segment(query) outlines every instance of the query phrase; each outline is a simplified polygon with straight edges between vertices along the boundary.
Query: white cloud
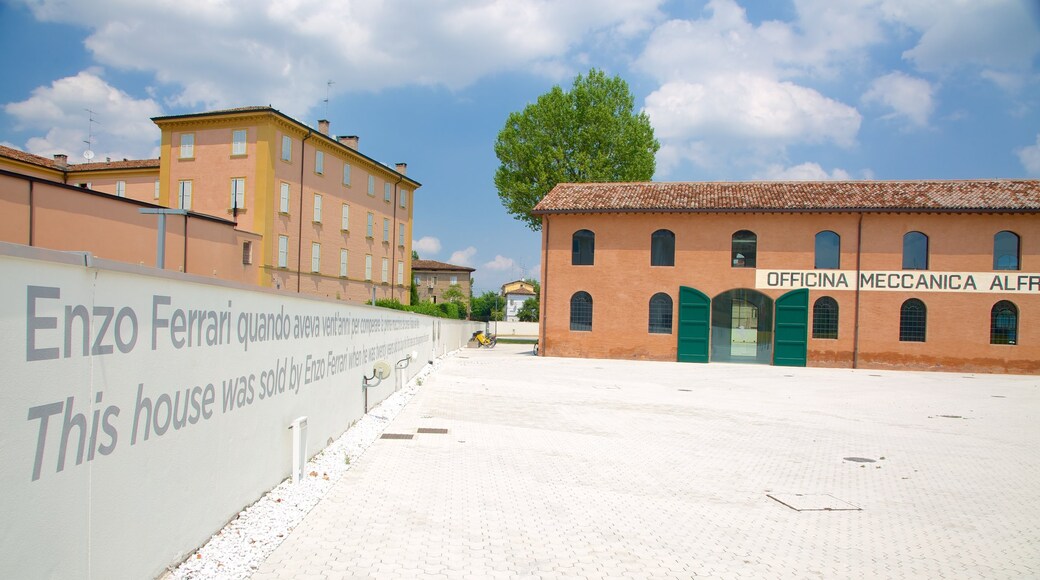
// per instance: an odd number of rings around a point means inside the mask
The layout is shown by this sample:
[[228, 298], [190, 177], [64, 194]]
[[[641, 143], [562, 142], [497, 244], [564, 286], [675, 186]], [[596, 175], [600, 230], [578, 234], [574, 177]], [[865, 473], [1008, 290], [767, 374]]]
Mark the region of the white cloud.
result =
[[898, 71], [876, 78], [871, 84], [869, 89], [863, 96], [863, 101], [867, 103], [878, 103], [894, 111], [886, 117], [900, 117], [905, 119], [915, 126], [922, 127], [926, 126], [935, 106], [933, 99], [934, 89], [929, 82], [919, 78], [912, 77]]
[[771, 165], [755, 178], [768, 181], [822, 181], [833, 180], [842, 181], [851, 179], [849, 173], [842, 169], [836, 168], [829, 173], [818, 164], [813, 162], [807, 162], [796, 166], [786, 167], [779, 165]]
[[1040, 176], [1040, 134], [1038, 134], [1036, 144], [1018, 149], [1016, 153], [1025, 170], [1031, 175], [1036, 176]]
[[484, 264], [482, 268], [495, 271], [505, 271], [510, 270], [516, 267], [516, 262], [512, 259], [497, 254], [493, 260]]
[[370, 91], [405, 85], [433, 85], [458, 89], [483, 76], [509, 70], [560, 70], [559, 64], [580, 58], [580, 44], [593, 35], [629, 37], [640, 33], [661, 17], [657, 8], [664, 0], [573, 0], [561, 3], [541, 0], [433, 0], [421, 2], [398, 0], [345, 2], [264, 0], [241, 2], [95, 0], [89, 4], [59, 0], [24, 0], [39, 19], [71, 23], [92, 30], [85, 44], [97, 61], [107, 66], [152, 72], [160, 82], [178, 88], [171, 102], [186, 107], [218, 107], [269, 103], [293, 116], [301, 116], [324, 97], [326, 80], [336, 80], [333, 92]]
[[464, 249], [453, 252], [449, 258], [448, 262], [454, 265], [467, 266], [467, 267], [472, 265], [472, 260], [477, 253], [477, 249], [471, 246]]
[[[149, 118], [162, 114], [162, 108], [152, 99], [136, 99], [124, 92], [111, 86], [102, 78], [99, 70], [88, 70], [71, 77], [55, 80], [50, 85], [36, 88], [27, 100], [5, 104], [4, 111], [15, 119], [15, 128], [46, 131], [45, 136], [30, 138], [23, 149], [45, 157], [58, 153], [68, 154], [71, 162], [85, 162], [81, 155], [87, 147], [88, 134], [97, 161], [109, 157], [115, 159], [159, 156], [157, 145], [160, 132]], [[90, 123], [91, 115], [96, 123]]]
[[442, 246], [440, 240], [437, 238], [429, 236], [425, 236], [417, 240], [413, 240], [412, 245], [412, 249], [418, 253], [420, 257], [425, 259], [425, 257], [435, 255], [440, 252]]

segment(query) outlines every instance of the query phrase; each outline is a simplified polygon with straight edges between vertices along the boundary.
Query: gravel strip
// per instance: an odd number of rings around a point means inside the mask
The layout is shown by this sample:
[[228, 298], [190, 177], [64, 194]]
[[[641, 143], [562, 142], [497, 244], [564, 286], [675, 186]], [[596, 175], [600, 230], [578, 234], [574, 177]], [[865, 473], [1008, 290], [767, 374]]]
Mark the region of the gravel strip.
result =
[[303, 480], [295, 486], [289, 477], [251, 505], [245, 508], [222, 529], [211, 537], [207, 543], [191, 554], [179, 565], [161, 576], [165, 580], [209, 579], [236, 580], [249, 578], [309, 512], [378, 437], [416, 393], [423, 380], [437, 368], [445, 356], [428, 364], [403, 388], [391, 395], [361, 418], [337, 439], [307, 463]]

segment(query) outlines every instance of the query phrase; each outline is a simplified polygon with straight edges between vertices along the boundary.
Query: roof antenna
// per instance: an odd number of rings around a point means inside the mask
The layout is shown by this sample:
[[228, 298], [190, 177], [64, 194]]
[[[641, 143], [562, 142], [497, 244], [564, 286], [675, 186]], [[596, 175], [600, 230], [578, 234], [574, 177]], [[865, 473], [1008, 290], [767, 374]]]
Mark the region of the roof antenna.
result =
[[331, 79], [327, 81], [326, 96], [324, 100], [325, 106], [325, 114], [324, 118], [328, 120], [328, 112], [330, 89], [334, 83]]
[[92, 127], [96, 122], [94, 119], [95, 112], [88, 108], [83, 109], [88, 112], [88, 139], [83, 141], [87, 146], [86, 150], [83, 152], [83, 156], [88, 162], [94, 158], [95, 154], [91, 149], [92, 141]]

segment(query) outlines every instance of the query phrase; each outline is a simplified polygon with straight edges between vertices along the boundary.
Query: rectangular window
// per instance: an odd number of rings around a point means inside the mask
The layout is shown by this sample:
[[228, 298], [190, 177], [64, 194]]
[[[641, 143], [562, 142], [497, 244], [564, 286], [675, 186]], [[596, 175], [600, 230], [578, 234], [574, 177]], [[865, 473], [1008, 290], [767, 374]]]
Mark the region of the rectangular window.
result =
[[403, 261], [397, 261], [397, 274], [396, 283], [399, 285], [403, 284], [404, 274], [404, 265]]
[[123, 180], [117, 180], [116, 185], [116, 196], [121, 197], [125, 197], [125, 192], [126, 182]]
[[368, 238], [373, 238], [374, 220], [374, 215], [371, 213], [367, 213], [366, 236]]
[[322, 220], [322, 196], [318, 194], [314, 194], [313, 221], [319, 224]]
[[158, 200], [160, 196], [160, 180], [156, 179], [154, 185], [154, 200]]
[[288, 246], [288, 236], [279, 236], [278, 241], [278, 259], [277, 264], [279, 268], [287, 268]]
[[343, 231], [349, 231], [349, 204], [342, 204], [341, 229]]
[[311, 272], [320, 272], [320, 243], [312, 243], [312, 258]]
[[231, 190], [230, 207], [240, 209], [244, 207], [245, 185], [245, 178], [231, 178]]
[[248, 265], [252, 264], [252, 241], [243, 241], [243, 254], [242, 259], [244, 265]]
[[290, 192], [290, 184], [282, 181], [280, 191], [280, 199], [279, 212], [285, 214], [289, 214]]
[[349, 164], [345, 163], [343, 167], [343, 184], [348, 186], [351, 185], [351, 167]]
[[375, 186], [375, 180], [374, 176], [370, 175], [368, 177], [368, 188], [367, 192], [369, 196], [374, 196]]
[[292, 141], [290, 137], [286, 135], [282, 135], [281, 159], [287, 162], [291, 162], [292, 154]]
[[389, 262], [388, 258], [383, 257], [381, 263], [381, 283], [388, 283], [388, 274]]
[[318, 174], [324, 174], [324, 153], [321, 151], [315, 151], [315, 166], [314, 171]]
[[371, 273], [372, 269], [372, 257], [370, 254], [366, 254], [365, 265], [365, 280], [371, 281], [372, 277]]
[[399, 226], [399, 230], [398, 243], [399, 247], [404, 247], [405, 243], [405, 223], [400, 223]]
[[246, 143], [247, 131], [243, 129], [241, 130], [233, 130], [232, 141], [232, 155], [239, 156], [246, 155]]
[[391, 184], [387, 182], [384, 185], [384, 201], [389, 203], [391, 200]]
[[450, 278], [450, 285], [457, 285], [458, 283], [458, 276], [456, 275], [451, 275]]
[[179, 180], [178, 199], [178, 208], [183, 209], [191, 209], [192, 185], [192, 180]]
[[347, 277], [348, 255], [348, 250], [345, 249], [341, 249], [340, 254], [340, 277]]
[[383, 222], [383, 242], [389, 242], [390, 238], [390, 220], [384, 217]]
[[413, 284], [418, 287], [421, 283], [421, 278], [418, 274], [414, 274], [413, 277]]
[[182, 159], [187, 159], [194, 158], [194, 133], [186, 133], [180, 135], [180, 153], [179, 157]]
[[407, 204], [408, 194], [409, 194], [408, 190], [401, 190], [399, 195], [400, 203], [400, 208], [406, 208]]

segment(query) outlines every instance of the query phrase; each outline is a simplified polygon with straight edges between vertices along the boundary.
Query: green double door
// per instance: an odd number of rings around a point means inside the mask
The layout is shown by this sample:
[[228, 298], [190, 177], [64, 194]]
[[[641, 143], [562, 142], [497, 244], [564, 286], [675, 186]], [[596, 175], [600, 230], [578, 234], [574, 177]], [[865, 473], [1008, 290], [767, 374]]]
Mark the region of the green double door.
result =
[[[807, 361], [808, 315], [808, 289], [798, 289], [786, 293], [775, 301], [773, 364], [780, 366], [805, 366]], [[677, 357], [678, 362], [710, 362], [710, 338], [712, 333], [711, 320], [711, 298], [694, 288], [682, 286], [679, 291]]]

